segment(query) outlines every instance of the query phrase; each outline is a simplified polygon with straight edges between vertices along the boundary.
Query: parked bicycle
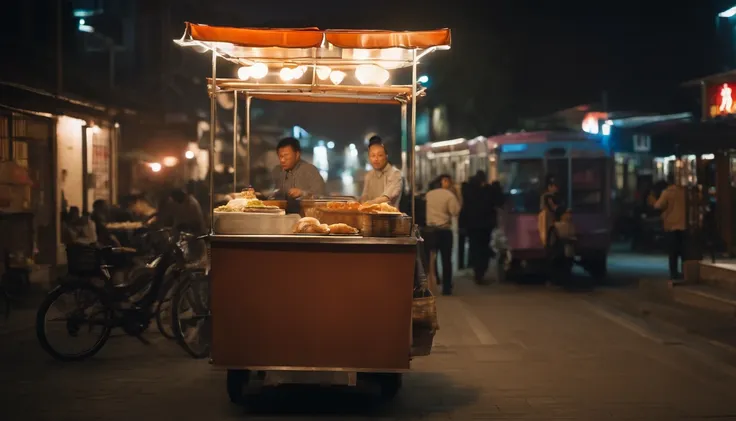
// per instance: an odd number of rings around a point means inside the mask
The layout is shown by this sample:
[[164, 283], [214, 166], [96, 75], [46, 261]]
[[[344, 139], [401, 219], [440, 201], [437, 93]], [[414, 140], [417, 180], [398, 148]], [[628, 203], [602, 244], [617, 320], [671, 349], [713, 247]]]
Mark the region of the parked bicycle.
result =
[[159, 332], [168, 339], [176, 340], [177, 336], [174, 327], [172, 308], [172, 301], [179, 286], [184, 280], [188, 279], [190, 273], [205, 273], [206, 262], [203, 259], [202, 251], [192, 246], [203, 239], [188, 233], [182, 232], [178, 234], [178, 239], [174, 242], [173, 246], [178, 248], [177, 253], [177, 260], [167, 269], [164, 282], [158, 302], [156, 321]]
[[[166, 272], [172, 265], [181, 260], [181, 249], [175, 245], [175, 238], [168, 229], [150, 232], [163, 239], [160, 254], [147, 265], [150, 270], [142, 272], [138, 279], [124, 285], [114, 285], [112, 278], [115, 272], [129, 267], [136, 250], [122, 247], [108, 247], [72, 246], [68, 248], [70, 277], [50, 292], [39, 308], [36, 323], [37, 337], [43, 349], [56, 359], [64, 361], [82, 360], [91, 357], [101, 350], [108, 340], [113, 328], [122, 328], [125, 333], [138, 339], [145, 344], [149, 343], [142, 335], [159, 312], [159, 302], [162, 295]], [[63, 321], [63, 330], [77, 345], [80, 341], [80, 334], [97, 329], [90, 344], [76, 351], [63, 352], [54, 344], [50, 334], [50, 322]], [[47, 320], [47, 315], [53, 306], [67, 295], [73, 296], [75, 304], [63, 310], [61, 319]]]
[[209, 356], [212, 332], [211, 327], [210, 294], [209, 274], [200, 268], [188, 271], [182, 275], [182, 281], [175, 291], [172, 302], [173, 325], [177, 343], [191, 356], [199, 359]]

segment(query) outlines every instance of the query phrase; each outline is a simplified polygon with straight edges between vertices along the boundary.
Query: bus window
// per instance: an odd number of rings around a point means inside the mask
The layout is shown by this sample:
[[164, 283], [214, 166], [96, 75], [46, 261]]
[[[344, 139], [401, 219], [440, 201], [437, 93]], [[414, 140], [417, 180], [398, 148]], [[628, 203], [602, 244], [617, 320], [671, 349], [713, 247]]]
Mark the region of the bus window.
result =
[[605, 176], [606, 160], [599, 158], [580, 158], [572, 160], [572, 194], [573, 198], [572, 207], [575, 212], [599, 212], [603, 211], [604, 199], [603, 195]]
[[534, 213], [539, 212], [540, 197], [542, 192], [544, 179], [543, 175], [544, 169], [543, 161], [536, 159], [527, 159], [525, 160], [504, 160], [502, 163], [504, 169], [501, 173], [505, 176], [500, 180], [502, 185], [509, 194], [512, 208], [512, 212], [529, 213]]

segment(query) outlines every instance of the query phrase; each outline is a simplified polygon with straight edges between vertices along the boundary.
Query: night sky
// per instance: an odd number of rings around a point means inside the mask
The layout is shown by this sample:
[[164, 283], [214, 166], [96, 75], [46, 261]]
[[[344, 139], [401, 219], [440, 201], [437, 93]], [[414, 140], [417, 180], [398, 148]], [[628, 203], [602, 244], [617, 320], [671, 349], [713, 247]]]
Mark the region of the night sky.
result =
[[[463, 127], [456, 127], [457, 135], [490, 134], [514, 128], [520, 118], [538, 116], [576, 105], [600, 101], [603, 90], [607, 91], [610, 109], [652, 111], [669, 111], [692, 107], [693, 98], [683, 97], [681, 82], [719, 70], [713, 45], [715, 17], [720, 7], [708, 1], [681, 3], [658, 0], [605, 2], [588, 2], [569, 0], [559, 2], [519, 0], [429, 2], [376, 0], [368, 2], [323, 1], [315, 2], [283, 0], [252, 6], [250, 1], [222, 0], [207, 2], [214, 7], [206, 11], [182, 10], [183, 18], [202, 23], [241, 26], [318, 26], [324, 28], [420, 29], [450, 27], [453, 31], [452, 51], [437, 53], [422, 69], [433, 81], [429, 94], [431, 103], [447, 103], [451, 115], [466, 114], [470, 123]], [[340, 118], [336, 120], [333, 108], [298, 105], [284, 109], [289, 118], [328, 136], [353, 138], [375, 126], [394, 133], [398, 126], [398, 110], [385, 107], [340, 108]]]

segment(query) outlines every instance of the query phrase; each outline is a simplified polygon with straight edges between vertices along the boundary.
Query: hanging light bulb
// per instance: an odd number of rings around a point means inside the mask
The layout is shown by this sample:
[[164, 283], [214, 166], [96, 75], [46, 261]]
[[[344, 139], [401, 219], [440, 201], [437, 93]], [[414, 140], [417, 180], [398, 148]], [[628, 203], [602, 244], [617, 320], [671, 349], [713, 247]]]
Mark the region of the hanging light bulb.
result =
[[254, 78], [255, 79], [261, 79], [267, 75], [269, 70], [267, 65], [259, 62], [250, 67], [250, 77]]
[[344, 72], [337, 70], [331, 72], [329, 77], [333, 84], [338, 85], [343, 81], [346, 75]]
[[327, 66], [317, 66], [315, 69], [317, 76], [320, 80], [325, 80], [329, 78], [331, 72], [331, 68]]
[[380, 63], [381, 67], [385, 69], [395, 69], [401, 67], [402, 65], [401, 61], [405, 61], [404, 54], [404, 50], [400, 48], [389, 48], [387, 49], [382, 49], [380, 52], [380, 56], [381, 60], [385, 60]]
[[374, 83], [377, 85], [382, 85], [386, 83], [389, 79], [390, 75], [389, 71], [383, 68], [376, 66], [376, 72], [374, 76]]
[[375, 65], [361, 65], [356, 68], [355, 75], [359, 82], [364, 85], [369, 84], [381, 85], [385, 83], [390, 76], [389, 72], [383, 68]]
[[290, 68], [285, 67], [280, 70], [280, 78], [285, 82], [293, 80], [295, 77], [294, 70]]
[[293, 69], [293, 73], [294, 79], [299, 79], [304, 75], [308, 68], [307, 66], [302, 65]]
[[250, 77], [250, 67], [240, 67], [237, 72], [237, 75], [239, 79], [245, 81], [249, 79]]

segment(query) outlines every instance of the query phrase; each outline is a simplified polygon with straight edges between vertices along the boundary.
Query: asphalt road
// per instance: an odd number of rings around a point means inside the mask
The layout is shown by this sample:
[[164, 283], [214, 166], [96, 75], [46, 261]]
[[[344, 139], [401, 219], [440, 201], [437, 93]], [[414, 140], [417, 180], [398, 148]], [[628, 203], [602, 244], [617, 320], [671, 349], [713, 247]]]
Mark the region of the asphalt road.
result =
[[[310, 388], [276, 388], [265, 393], [257, 410], [249, 410], [230, 404], [225, 393], [225, 374], [202, 361], [191, 360], [175, 345], [151, 333], [152, 345], [146, 346], [129, 337], [114, 338], [98, 356], [83, 363], [57, 363], [40, 351], [32, 330], [22, 329], [0, 336], [1, 420], [158, 420], [162, 419], [219, 421], [240, 419], [311, 420], [330, 418], [345, 420], [376, 419], [485, 419], [674, 420], [681, 419], [736, 420], [736, 369], [724, 358], [681, 337], [675, 339], [635, 322], [597, 302], [590, 293], [572, 293], [542, 286], [475, 286], [466, 278], [458, 277], [455, 297], [441, 297], [439, 303], [441, 327], [431, 356], [416, 359], [398, 397], [391, 404], [378, 405], [369, 391]], [[660, 258], [647, 267], [635, 256], [612, 262], [612, 275], [619, 280], [645, 270], [655, 271]]]

